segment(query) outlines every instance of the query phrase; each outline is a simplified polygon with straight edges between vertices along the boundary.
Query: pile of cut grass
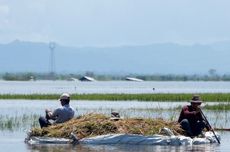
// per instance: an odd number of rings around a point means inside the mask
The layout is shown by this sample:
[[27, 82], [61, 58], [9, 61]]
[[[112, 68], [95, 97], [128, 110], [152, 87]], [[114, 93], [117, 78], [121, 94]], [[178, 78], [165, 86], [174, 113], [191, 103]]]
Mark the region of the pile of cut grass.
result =
[[148, 135], [159, 134], [160, 128], [161, 130], [164, 126], [172, 130], [175, 135], [182, 134], [183, 134], [183, 130], [182, 130], [177, 122], [172, 121], [168, 121], [161, 119], [149, 119], [135, 118], [121, 119], [117, 121], [112, 120], [108, 117], [102, 114], [87, 114], [71, 120], [65, 123], [61, 124], [53, 125], [42, 129], [38, 128], [32, 128], [31, 136], [43, 136], [50, 137], [69, 138], [72, 131], [79, 139], [81, 139], [87, 137], [91, 137], [99, 135], [103, 135], [113, 133], [120, 133], [133, 134]]

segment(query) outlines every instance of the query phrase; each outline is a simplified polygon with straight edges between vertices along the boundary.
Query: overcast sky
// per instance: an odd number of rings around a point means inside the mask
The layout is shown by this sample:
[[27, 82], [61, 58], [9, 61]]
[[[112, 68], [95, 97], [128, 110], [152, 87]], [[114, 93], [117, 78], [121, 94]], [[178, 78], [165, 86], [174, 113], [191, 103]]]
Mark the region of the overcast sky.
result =
[[230, 41], [230, 0], [0, 0], [0, 43], [7, 43], [17, 39], [25, 41], [45, 42], [54, 41], [62, 45], [77, 46], [106, 46], [129, 45], [138, 45], [169, 42], [184, 44], [205, 43], [209, 43], [219, 41]]

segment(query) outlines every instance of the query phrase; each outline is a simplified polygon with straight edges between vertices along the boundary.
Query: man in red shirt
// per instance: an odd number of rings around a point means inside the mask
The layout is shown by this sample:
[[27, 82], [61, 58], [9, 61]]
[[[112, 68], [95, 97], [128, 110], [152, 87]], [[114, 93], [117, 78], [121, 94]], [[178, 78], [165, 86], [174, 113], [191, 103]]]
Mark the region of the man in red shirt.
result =
[[201, 98], [197, 95], [192, 96], [191, 105], [187, 105], [182, 108], [178, 121], [180, 124], [183, 130], [185, 130], [188, 136], [192, 137], [197, 136], [202, 133], [202, 130], [206, 127], [207, 130], [209, 130], [212, 128], [209, 128], [205, 122], [203, 117], [202, 116], [200, 112], [200, 106], [202, 102], [200, 99]]

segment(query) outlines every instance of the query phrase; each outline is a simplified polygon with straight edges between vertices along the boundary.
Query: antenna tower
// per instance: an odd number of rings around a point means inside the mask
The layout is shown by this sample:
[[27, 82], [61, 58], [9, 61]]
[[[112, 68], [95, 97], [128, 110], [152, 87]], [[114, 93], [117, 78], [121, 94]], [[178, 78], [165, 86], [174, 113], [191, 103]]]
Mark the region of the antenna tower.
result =
[[50, 74], [52, 79], [54, 79], [55, 71], [55, 52], [54, 51], [56, 46], [55, 42], [51, 42], [49, 43], [50, 55]]

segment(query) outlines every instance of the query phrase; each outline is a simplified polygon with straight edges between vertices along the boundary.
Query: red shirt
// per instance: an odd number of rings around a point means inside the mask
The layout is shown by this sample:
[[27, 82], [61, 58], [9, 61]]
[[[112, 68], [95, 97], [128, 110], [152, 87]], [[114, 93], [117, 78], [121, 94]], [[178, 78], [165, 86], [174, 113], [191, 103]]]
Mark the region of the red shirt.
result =
[[199, 120], [200, 121], [204, 120], [201, 114], [202, 113], [196, 113], [196, 109], [194, 109], [191, 105], [187, 105], [183, 107], [180, 114], [178, 121], [180, 123], [183, 119], [187, 119], [191, 125], [195, 123]]

